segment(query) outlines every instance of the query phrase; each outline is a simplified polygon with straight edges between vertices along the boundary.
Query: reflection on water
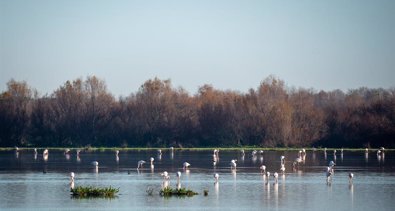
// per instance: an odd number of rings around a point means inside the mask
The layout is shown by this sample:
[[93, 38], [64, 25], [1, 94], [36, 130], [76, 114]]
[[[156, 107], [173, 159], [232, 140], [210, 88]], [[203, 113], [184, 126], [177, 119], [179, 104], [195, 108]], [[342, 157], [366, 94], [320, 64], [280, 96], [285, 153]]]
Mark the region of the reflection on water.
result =
[[[332, 210], [376, 210], [375, 204], [380, 204], [380, 210], [391, 210], [395, 193], [395, 154], [391, 151], [377, 155], [377, 159], [369, 159], [368, 154], [364, 152], [353, 152], [345, 151], [339, 155], [341, 160], [335, 167], [336, 172], [331, 183], [326, 185], [325, 169], [328, 165], [327, 156], [323, 151], [309, 151], [300, 157], [304, 160], [293, 170], [292, 165], [295, 159], [299, 157], [298, 152], [291, 151], [285, 152], [266, 151], [253, 153], [246, 150], [244, 155], [239, 151], [221, 151], [221, 160], [217, 159], [213, 169], [213, 151], [197, 151], [165, 150], [160, 154], [156, 151], [122, 151], [119, 156], [112, 151], [98, 152], [71, 152], [68, 156], [76, 156], [76, 159], [70, 159], [63, 152], [51, 151], [51, 155], [38, 156], [31, 151], [0, 151], [0, 209], [20, 208], [29, 209], [61, 209], [65, 207], [72, 209], [92, 208], [99, 209], [122, 209], [151, 210], [159, 207], [169, 209], [182, 209], [186, 207], [192, 209], [259, 209], [263, 208], [285, 210], [320, 210], [324, 206], [330, 206]], [[74, 200], [69, 197], [69, 188], [73, 185], [111, 186], [120, 188], [120, 196], [109, 201], [104, 199], [92, 200]], [[164, 186], [189, 188], [201, 194], [190, 198], [169, 198], [165, 200], [158, 196], [159, 189]], [[285, 174], [280, 173], [277, 184], [272, 176], [265, 175], [260, 168], [264, 164], [269, 172], [279, 172], [284, 161]], [[151, 157], [155, 158], [155, 168], [148, 167], [136, 169], [136, 163], [140, 160], [150, 160]], [[237, 169], [231, 169], [229, 162], [238, 157]], [[158, 172], [168, 171], [170, 176], [169, 180], [164, 180]], [[184, 160], [190, 162], [192, 168], [182, 170]], [[213, 173], [218, 173], [221, 178], [213, 184]], [[355, 176], [353, 183], [349, 182], [348, 175], [352, 171]], [[182, 181], [175, 176], [177, 171], [183, 172]], [[152, 197], [146, 193], [147, 187], [152, 187], [153, 192]], [[75, 172], [77, 180], [71, 180], [69, 172]], [[211, 189], [206, 197], [202, 194], [204, 189]], [[101, 166], [92, 166], [92, 161], [98, 161]], [[285, 156], [285, 161], [280, 160], [280, 156]], [[330, 152], [329, 159], [333, 158]]]

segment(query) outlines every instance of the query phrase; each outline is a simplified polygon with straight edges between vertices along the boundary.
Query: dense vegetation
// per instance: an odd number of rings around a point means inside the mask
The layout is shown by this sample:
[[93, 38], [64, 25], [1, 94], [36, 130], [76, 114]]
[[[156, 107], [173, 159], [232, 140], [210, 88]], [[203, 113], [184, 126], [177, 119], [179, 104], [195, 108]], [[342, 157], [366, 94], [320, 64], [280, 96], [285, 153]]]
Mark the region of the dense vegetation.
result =
[[106, 187], [100, 188], [102, 187], [94, 187], [90, 186], [86, 187], [80, 186], [70, 190], [72, 196], [77, 198], [81, 198], [100, 197], [111, 198], [115, 197], [118, 192], [119, 192], [119, 188]]
[[162, 189], [161, 189], [159, 194], [162, 196], [192, 196], [197, 195], [199, 194], [189, 189], [183, 188], [177, 189], [173, 189], [170, 187], [166, 187]]
[[50, 95], [41, 96], [25, 82], [10, 80], [7, 84], [8, 89], [0, 94], [0, 146], [75, 147], [87, 146], [152, 147], [243, 146], [288, 147], [299, 146], [354, 147], [395, 147], [395, 89], [375, 89], [361, 88], [344, 93], [340, 90], [327, 92], [301, 88], [297, 89], [286, 87], [283, 81], [273, 77], [266, 78], [257, 89], [251, 89], [246, 93], [218, 90], [209, 85], [202, 85], [193, 97], [181, 88], [173, 88], [170, 81], [155, 79], [146, 81], [137, 92], [131, 94], [127, 97], [116, 99], [107, 91], [105, 82], [92, 75], [91, 77], [66, 82]]

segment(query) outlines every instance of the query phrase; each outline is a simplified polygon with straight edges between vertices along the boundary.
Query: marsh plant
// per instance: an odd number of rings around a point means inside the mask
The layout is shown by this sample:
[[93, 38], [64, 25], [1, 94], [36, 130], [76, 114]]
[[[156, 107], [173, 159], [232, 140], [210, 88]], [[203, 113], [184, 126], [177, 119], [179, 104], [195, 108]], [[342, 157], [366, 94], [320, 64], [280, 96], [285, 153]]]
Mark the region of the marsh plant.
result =
[[111, 198], [115, 197], [118, 192], [119, 192], [119, 188], [107, 187], [94, 187], [90, 186], [86, 187], [79, 186], [72, 189], [71, 190], [71, 194], [73, 197], [82, 198], [87, 198], [100, 197]]
[[199, 194], [189, 189], [183, 188], [177, 189], [173, 189], [170, 187], [166, 187], [160, 190], [160, 195], [163, 196], [192, 196], [197, 195]]

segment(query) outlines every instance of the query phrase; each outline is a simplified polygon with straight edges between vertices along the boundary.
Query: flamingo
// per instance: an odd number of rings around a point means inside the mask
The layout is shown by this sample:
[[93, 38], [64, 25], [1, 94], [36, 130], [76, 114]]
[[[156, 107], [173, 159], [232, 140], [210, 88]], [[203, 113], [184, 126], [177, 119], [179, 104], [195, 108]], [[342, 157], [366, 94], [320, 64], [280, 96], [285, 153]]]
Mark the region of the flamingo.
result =
[[257, 152], [258, 151], [254, 150], [252, 152], [252, 156], [256, 156]]
[[368, 153], [369, 151], [369, 149], [367, 148], [365, 148], [365, 153]]
[[48, 153], [48, 149], [45, 149], [43, 152], [43, 156], [48, 156], [49, 152]]
[[90, 163], [95, 167], [94, 172], [97, 173], [98, 173], [98, 168], [99, 162], [98, 161], [94, 161]]
[[300, 166], [299, 165], [302, 161], [302, 160], [299, 156], [298, 159], [297, 157], [293, 163], [293, 167], [295, 170], [296, 166]]
[[267, 166], [263, 165], [260, 167], [261, 172], [264, 173], [266, 172], [266, 167]]
[[327, 179], [326, 178], [327, 184], [330, 184], [331, 180], [332, 172], [333, 174], [331, 167], [327, 167], [326, 175]]
[[167, 171], [164, 171], [164, 172], [160, 174], [163, 178], [163, 186], [164, 188], [169, 186], [170, 178], [170, 176], [169, 176]]
[[70, 153], [70, 148], [69, 150], [68, 148], [64, 150], [64, 153], [65, 155]]
[[270, 172], [268, 170], [266, 173], [266, 177], [268, 178], [269, 181], [270, 176]]
[[377, 156], [380, 156], [383, 152], [380, 150], [377, 151]]
[[162, 155], [162, 153], [161, 149], [159, 149], [157, 150], [158, 154], [158, 155]]
[[150, 165], [151, 169], [154, 169], [154, 163], [153, 165], [154, 159], [152, 156], [150, 159]]
[[214, 176], [215, 183], [218, 183], [219, 178], [219, 174], [217, 173], [215, 173]]
[[74, 189], [74, 179], [75, 175], [74, 172], [71, 172], [70, 175], [70, 188], [73, 189]]
[[353, 183], [353, 179], [354, 175], [353, 173], [349, 173], [349, 183], [352, 184]]
[[189, 168], [190, 164], [191, 163], [185, 162], [183, 164], [183, 169], [185, 170]]
[[244, 149], [241, 149], [241, 153], [243, 157], [245, 154], [245, 153]]
[[281, 165], [285, 164], [285, 156], [281, 156], [280, 159]]
[[18, 152], [19, 150], [19, 149], [16, 145], [15, 147], [15, 151]]
[[37, 155], [37, 148], [34, 148], [34, 154]]
[[181, 173], [179, 170], [176, 175], [177, 177], [177, 189], [181, 189], [181, 182], [180, 184]]
[[285, 172], [285, 165], [283, 164], [281, 164], [281, 166], [280, 170], [283, 175]]
[[278, 174], [276, 171], [273, 175], [275, 182], [276, 183], [278, 183]]
[[333, 155], [336, 156], [336, 151], [337, 153], [336, 148], [333, 152]]
[[119, 150], [116, 150], [115, 153], [117, 157], [119, 154]]
[[49, 155], [48, 149], [45, 149], [43, 152], [43, 157], [44, 161], [47, 161], [48, 159], [48, 153]]
[[138, 161], [138, 164], [137, 169], [144, 167], [143, 166], [143, 164], [147, 163], [143, 160], [139, 160], [141, 161]]
[[236, 159], [233, 159], [233, 161], [232, 159], [230, 163], [231, 169], [236, 169], [237, 163], [236, 165], [237, 160]]

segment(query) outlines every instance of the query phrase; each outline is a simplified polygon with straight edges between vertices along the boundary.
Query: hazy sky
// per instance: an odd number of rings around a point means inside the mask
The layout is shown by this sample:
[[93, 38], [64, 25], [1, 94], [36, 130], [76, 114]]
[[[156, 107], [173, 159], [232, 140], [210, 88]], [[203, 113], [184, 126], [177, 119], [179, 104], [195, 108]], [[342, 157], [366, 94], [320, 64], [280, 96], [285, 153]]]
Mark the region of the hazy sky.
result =
[[110, 92], [117, 96], [121, 95], [125, 96], [136, 91], [147, 80], [156, 76], [161, 79], [171, 79], [174, 87], [182, 86], [193, 95], [202, 84], [212, 84], [216, 89], [246, 91], [250, 88], [256, 88], [263, 79], [270, 75], [274, 75], [285, 81], [288, 86], [330, 90], [339, 88], [345, 91], [363, 86], [374, 88], [381, 87], [386, 88], [395, 87], [395, 0], [335, 0], [249, 1], [245, 0], [235, 1], [226, 0], [166, 1], [67, 0], [63, 1], [49, 0], [0, 0], [0, 91], [6, 90], [6, 82], [12, 78], [25, 81], [42, 94], [51, 93], [68, 80], [94, 75], [105, 80]]

